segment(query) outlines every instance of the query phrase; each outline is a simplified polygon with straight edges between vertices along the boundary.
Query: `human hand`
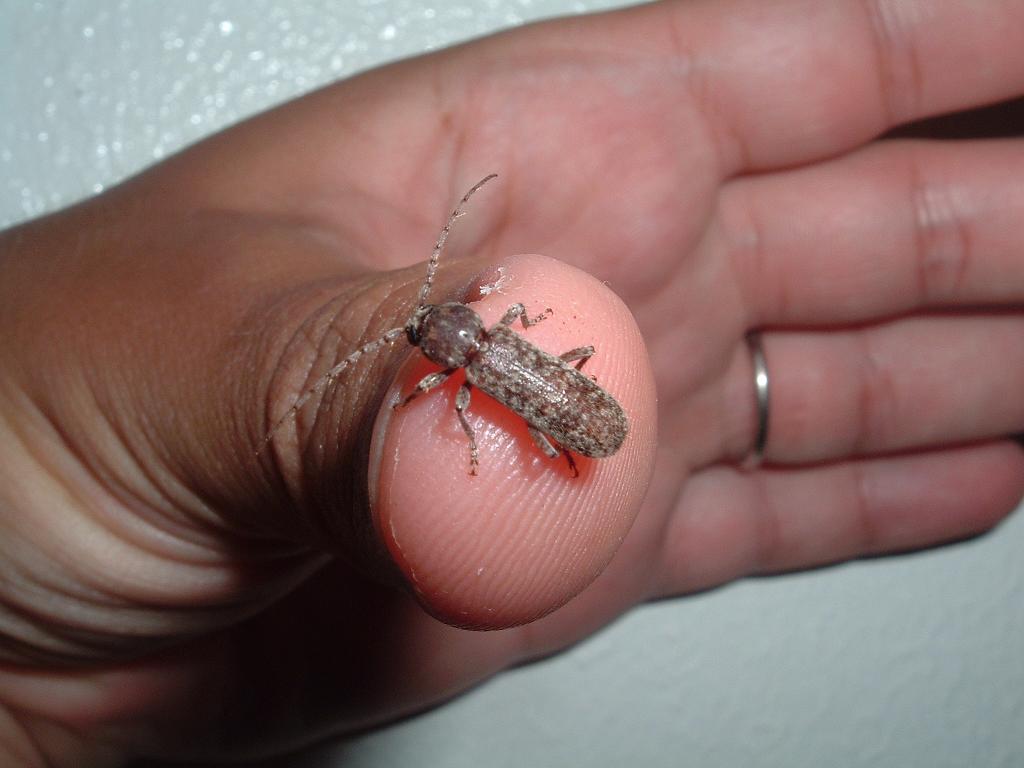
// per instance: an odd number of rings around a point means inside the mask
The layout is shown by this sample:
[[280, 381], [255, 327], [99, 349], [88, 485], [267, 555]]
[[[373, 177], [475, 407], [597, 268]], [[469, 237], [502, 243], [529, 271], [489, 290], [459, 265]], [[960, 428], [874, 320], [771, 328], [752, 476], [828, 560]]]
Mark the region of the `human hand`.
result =
[[[443, 699], [507, 665], [564, 647], [640, 601], [702, 589], [739, 577], [936, 544], [986, 530], [1012, 508], [1024, 488], [1021, 450], [1004, 436], [1023, 429], [1020, 242], [1019, 143], [870, 142], [892, 125], [1024, 92], [1023, 10], [945, 5], [927, 18], [864, 13], [864, 3], [665, 4], [544, 24], [371, 72], [236, 127], [90, 203], [5, 233], [0, 271], [0, 424], [4, 629], [0, 675], [7, 745], [36, 744], [58, 763], [131, 752], [167, 754], [290, 745], [331, 730], [364, 727]], [[552, 352], [591, 342], [599, 349], [587, 369], [624, 403], [632, 435], [616, 457], [583, 464], [580, 479], [539, 455], [514, 417], [479, 395], [470, 408], [482, 440], [480, 477], [466, 475], [466, 444], [451, 411], [451, 387], [393, 415], [386, 406], [401, 350], [368, 359], [277, 436], [271, 452], [255, 455], [267, 428], [314, 376], [360, 343], [405, 320], [437, 229], [463, 188], [491, 169], [501, 174], [460, 223], [446, 261], [434, 297], [459, 297], [500, 264], [507, 279], [478, 305], [490, 321], [513, 301], [554, 309], [553, 318], [525, 335]], [[773, 389], [768, 467], [753, 473], [734, 468], [752, 445], [755, 415], [745, 332], [762, 327]], [[657, 412], [643, 346], [622, 306], [585, 272], [607, 281], [640, 323], [657, 385]], [[415, 355], [396, 380], [406, 392], [423, 370]], [[506, 630], [470, 633], [431, 619], [422, 608], [450, 623]], [[417, 598], [379, 584], [400, 575]]]

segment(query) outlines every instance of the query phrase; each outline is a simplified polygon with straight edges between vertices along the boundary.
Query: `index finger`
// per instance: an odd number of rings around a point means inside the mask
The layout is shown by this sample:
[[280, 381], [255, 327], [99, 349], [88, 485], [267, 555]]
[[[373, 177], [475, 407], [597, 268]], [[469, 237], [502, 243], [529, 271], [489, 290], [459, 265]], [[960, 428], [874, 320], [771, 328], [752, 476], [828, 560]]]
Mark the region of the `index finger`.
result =
[[[684, 73], [687, 92], [698, 100], [721, 152], [725, 172], [768, 169], [819, 159], [856, 146], [902, 123], [1004, 100], [1024, 93], [1024, 2], [1009, 0], [984, 2], [913, 0], [779, 0], [707, 0], [651, 6], [623, 13], [623, 23], [637, 27], [633, 32], [678, 61], [674, 69]], [[668, 87], [678, 87], [678, 78], [664, 78]]]

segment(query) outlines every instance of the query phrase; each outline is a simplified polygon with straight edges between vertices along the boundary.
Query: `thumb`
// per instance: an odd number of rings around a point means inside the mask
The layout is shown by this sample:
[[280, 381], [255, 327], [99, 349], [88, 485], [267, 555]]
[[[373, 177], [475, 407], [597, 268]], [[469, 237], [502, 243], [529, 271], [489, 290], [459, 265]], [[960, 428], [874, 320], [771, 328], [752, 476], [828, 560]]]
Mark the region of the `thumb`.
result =
[[[597, 349], [583, 371], [621, 403], [630, 425], [622, 448], [608, 458], [573, 457], [578, 477], [564, 457], [550, 458], [532, 440], [526, 420], [475, 387], [465, 415], [480, 455], [475, 474], [470, 474], [470, 441], [455, 411], [456, 394], [467, 379], [459, 369], [442, 384], [396, 410], [424, 376], [441, 369], [408, 344], [403, 333], [389, 354], [373, 345], [390, 329], [402, 326], [416, 303], [423, 267], [389, 278], [394, 289], [384, 297], [369, 287], [362, 295], [372, 301], [358, 308], [351, 292], [327, 313], [335, 322], [313, 365], [284, 366], [280, 378], [293, 381], [272, 412], [289, 414], [285, 404], [316, 392], [274, 439], [274, 456], [309, 529], [348, 559], [379, 575], [400, 576], [427, 610], [447, 623], [474, 628], [500, 628], [525, 623], [553, 611], [587, 586], [607, 564], [630, 527], [645, 492], [653, 464], [655, 441], [655, 399], [652, 375], [641, 336], [628, 309], [607, 287], [582, 271], [543, 256], [516, 256], [486, 270], [488, 290], [480, 291], [465, 262], [446, 266], [431, 297], [432, 301], [477, 299], [470, 304], [490, 328], [513, 303], [524, 303], [529, 317], [545, 314], [545, 321], [515, 331], [536, 347], [555, 355], [590, 344]], [[325, 385], [326, 377], [361, 344], [375, 347]], [[360, 330], [346, 333], [344, 321]]]
[[[376, 532], [422, 604], [441, 620], [465, 627], [495, 629], [526, 623], [553, 611], [586, 587], [608, 563], [634, 520], [652, 471], [655, 442], [655, 402], [653, 380], [642, 339], [628, 309], [606, 286], [580, 270], [542, 256], [517, 256], [502, 261], [496, 285], [472, 305], [489, 328], [513, 303], [523, 303], [531, 318], [551, 309], [544, 322], [516, 330], [531, 344], [555, 355], [590, 344], [597, 350], [582, 370], [621, 403], [630, 424], [622, 449], [607, 458], [573, 457], [578, 476], [563, 457], [549, 458], [532, 440], [527, 422], [504, 404], [473, 388], [466, 418], [479, 449], [479, 467], [470, 475], [469, 441], [455, 411], [455, 395], [466, 378], [458, 374], [399, 410], [388, 408], [436, 366], [415, 354], [400, 371], [375, 421], [370, 457], [370, 509]], [[571, 409], [575, 392], [564, 392]]]
[[[521, 335], [554, 354], [591, 343], [598, 349], [584, 370], [621, 402], [631, 426], [622, 450], [606, 459], [578, 459], [580, 477], [571, 477], [561, 459], [549, 460], [534, 446], [521, 419], [477, 391], [468, 411], [480, 448], [479, 475], [468, 474], [468, 445], [450, 405], [457, 380], [393, 413], [388, 388], [410, 391], [425, 369], [420, 353], [398, 347], [368, 357], [306, 404], [259, 456], [268, 429], [315, 380], [352, 350], [403, 323], [416, 303], [423, 267], [381, 273], [338, 258], [339, 243], [323, 234], [261, 217], [170, 208], [154, 176], [140, 178], [90, 203], [8, 233], [0, 283], [0, 317], [9, 331], [0, 344], [0, 426], [20, 438], [2, 442], [9, 483], [4, 541], [32, 556], [41, 583], [57, 568], [71, 583], [99, 584], [116, 601], [84, 611], [77, 586], [61, 590], [43, 633], [29, 627], [24, 643], [65, 658], [132, 655], [154, 643], [232, 623], [291, 587], [327, 551], [379, 573], [400, 575], [428, 610], [450, 623], [478, 627], [510, 626], [548, 613], [584, 588], [610, 558], [632, 522], [649, 477], [654, 445], [653, 382], [639, 334], [627, 310], [609, 290], [585, 274], [540, 256], [505, 260], [501, 286], [476, 305], [489, 324], [511, 303], [522, 300], [532, 316], [550, 306], [552, 317]], [[447, 262], [431, 299], [464, 299], [480, 264]], [[163, 217], [125, 216], [125, 211], [161, 210]], [[74, 642], [62, 625], [75, 614]]]

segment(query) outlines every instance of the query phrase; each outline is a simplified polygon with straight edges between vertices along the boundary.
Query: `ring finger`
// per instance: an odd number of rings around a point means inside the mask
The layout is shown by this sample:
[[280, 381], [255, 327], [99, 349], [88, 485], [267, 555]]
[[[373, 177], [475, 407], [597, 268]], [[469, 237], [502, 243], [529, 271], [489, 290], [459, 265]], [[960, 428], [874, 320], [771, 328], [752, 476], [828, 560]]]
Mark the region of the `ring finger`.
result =
[[[811, 332], [769, 332], [762, 340], [771, 386], [766, 460], [776, 463], [806, 463], [981, 440], [1024, 431], [1024, 334], [1024, 314], [916, 316], [856, 330]], [[754, 419], [748, 415], [749, 434], [753, 435]], [[751, 365], [746, 367], [753, 388]], [[749, 408], [756, 407], [752, 395]]]

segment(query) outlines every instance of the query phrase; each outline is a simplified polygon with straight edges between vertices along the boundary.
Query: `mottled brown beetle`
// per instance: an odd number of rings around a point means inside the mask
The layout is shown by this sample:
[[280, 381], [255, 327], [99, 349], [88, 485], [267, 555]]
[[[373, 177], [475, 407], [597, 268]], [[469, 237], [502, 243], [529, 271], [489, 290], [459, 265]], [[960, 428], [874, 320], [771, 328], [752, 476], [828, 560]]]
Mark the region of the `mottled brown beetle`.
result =
[[403, 407], [419, 395], [442, 384], [456, 369], [464, 368], [466, 380], [455, 397], [456, 413], [470, 444], [470, 473], [475, 475], [479, 460], [474, 432], [466, 417], [473, 385], [524, 418], [533, 441], [549, 458], [557, 458], [560, 448], [575, 476], [579, 474], [570, 451], [592, 458], [609, 457], [620, 448], [628, 432], [627, 418], [617, 401], [579, 370], [595, 351], [591, 345], [577, 348], [558, 356], [542, 351], [510, 329], [517, 317], [525, 329], [543, 320], [550, 311], [528, 319], [522, 304], [511, 305], [499, 322], [487, 330], [476, 311], [462, 303], [427, 304], [426, 299], [432, 286], [441, 253], [455, 220], [464, 213], [463, 208], [471, 196], [497, 174], [490, 174], [469, 189], [452, 211], [435, 244], [417, 306], [404, 327], [390, 329], [380, 338], [357, 349], [320, 378], [271, 429], [263, 445], [317, 392], [363, 355], [405, 337], [429, 359], [445, 369], [426, 375], [417, 385], [414, 391], [393, 407]]

